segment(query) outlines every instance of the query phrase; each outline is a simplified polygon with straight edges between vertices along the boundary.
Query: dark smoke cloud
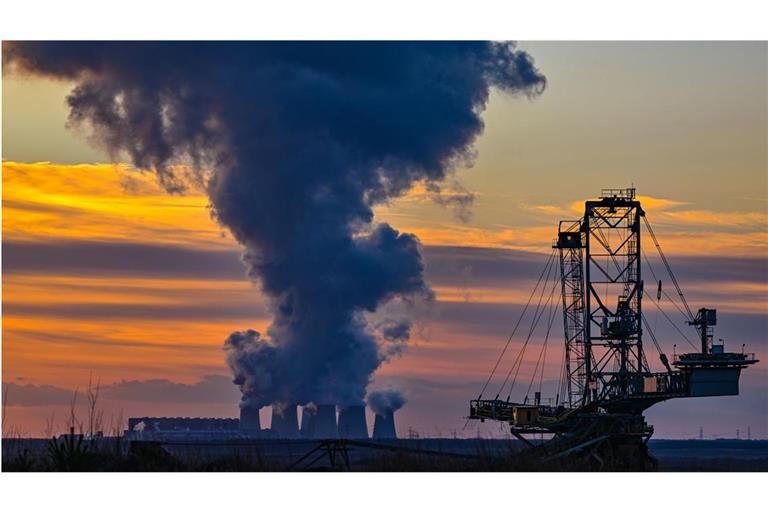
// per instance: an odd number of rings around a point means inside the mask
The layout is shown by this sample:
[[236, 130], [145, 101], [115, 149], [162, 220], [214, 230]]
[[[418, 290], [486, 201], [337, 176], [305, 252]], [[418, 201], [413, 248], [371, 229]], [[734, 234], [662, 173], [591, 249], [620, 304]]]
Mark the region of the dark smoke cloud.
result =
[[383, 416], [390, 414], [400, 409], [406, 402], [406, 398], [399, 390], [392, 389], [373, 391], [368, 394], [367, 399], [368, 405], [374, 413]]
[[410, 318], [394, 315], [375, 323], [374, 329], [380, 340], [380, 351], [388, 358], [399, 356], [404, 352], [411, 337], [411, 331], [413, 326], [413, 322]]
[[401, 342], [408, 341], [410, 337], [410, 331], [412, 324], [408, 319], [401, 322], [390, 320], [386, 320], [379, 326], [384, 340], [394, 342]]
[[474, 193], [468, 190], [458, 181], [454, 180], [449, 186], [446, 193], [444, 194], [444, 187], [437, 183], [432, 182], [427, 184], [427, 189], [433, 201], [437, 204], [453, 209], [454, 215], [460, 220], [464, 222], [469, 222], [471, 215], [471, 209], [475, 198]]
[[[441, 182], [473, 155], [473, 143], [484, 127], [480, 115], [486, 106], [490, 88], [533, 96], [544, 90], [545, 82], [529, 55], [509, 43], [467, 42], [314, 42], [308, 43], [28, 42], [3, 44], [5, 69], [71, 80], [77, 84], [68, 98], [71, 124], [91, 127], [94, 140], [117, 158], [126, 153], [137, 168], [154, 171], [168, 191], [179, 192], [192, 181], [207, 189], [214, 217], [229, 230], [245, 249], [243, 260], [269, 300], [274, 319], [265, 336], [254, 331], [234, 332], [225, 343], [226, 357], [248, 404], [315, 402], [360, 405], [372, 374], [385, 357], [364, 317], [392, 299], [430, 298], [417, 238], [374, 221], [372, 207], [403, 195], [418, 181], [439, 196]], [[442, 201], [466, 209], [472, 196], [458, 192]]]

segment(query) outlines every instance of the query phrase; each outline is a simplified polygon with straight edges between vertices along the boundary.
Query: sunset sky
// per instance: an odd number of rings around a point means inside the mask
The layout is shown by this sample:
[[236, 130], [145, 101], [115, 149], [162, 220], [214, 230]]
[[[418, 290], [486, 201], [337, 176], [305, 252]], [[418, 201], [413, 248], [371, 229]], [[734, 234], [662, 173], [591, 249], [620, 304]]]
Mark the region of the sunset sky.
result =
[[[476, 196], [469, 215], [438, 204], [429, 189], [417, 186], [408, 195], [376, 209], [376, 217], [402, 231], [416, 234], [423, 245], [427, 279], [437, 299], [418, 308], [415, 335], [404, 353], [381, 366], [371, 387], [397, 386], [409, 399], [397, 419], [401, 436], [411, 427], [423, 435], [476, 435], [476, 426], [462, 433], [469, 400], [476, 397], [532, 288], [548, 254], [560, 219], [579, 218], [584, 200], [596, 197], [602, 188], [635, 187], [692, 307], [714, 307], [720, 315], [716, 333], [735, 352], [744, 344], [763, 361], [743, 373], [740, 396], [678, 400], [654, 406], [647, 414], [659, 438], [697, 437], [700, 425], [707, 436], [734, 437], [737, 430], [768, 438], [768, 46], [764, 43], [521, 43], [547, 78], [547, 90], [537, 98], [492, 94], [473, 167], [457, 169], [456, 179]], [[141, 415], [237, 416], [239, 393], [224, 362], [222, 343], [232, 330], [265, 329], [271, 319], [257, 286], [247, 279], [236, 241], [212, 220], [202, 191], [169, 196], [150, 174], [136, 171], [122, 154], [111, 164], [110, 156], [89, 144], [87, 133], [67, 128], [68, 107], [64, 101], [73, 83], [3, 74], [2, 219], [2, 381], [7, 393], [7, 425], [37, 436], [54, 410], [56, 423], [64, 424], [73, 390], [86, 387], [90, 375], [101, 380], [106, 417]], [[556, 322], [544, 373], [544, 397], [554, 394], [562, 357], [562, 322]], [[688, 350], [686, 341], [650, 307], [645, 310], [666, 353]], [[527, 353], [520, 380], [529, 380], [544, 333]], [[682, 329], [692, 332], [671, 304], [661, 304]], [[482, 425], [484, 435], [502, 435], [499, 425]], [[507, 366], [524, 340], [515, 339]], [[661, 370], [657, 357], [649, 355], [650, 366]]]

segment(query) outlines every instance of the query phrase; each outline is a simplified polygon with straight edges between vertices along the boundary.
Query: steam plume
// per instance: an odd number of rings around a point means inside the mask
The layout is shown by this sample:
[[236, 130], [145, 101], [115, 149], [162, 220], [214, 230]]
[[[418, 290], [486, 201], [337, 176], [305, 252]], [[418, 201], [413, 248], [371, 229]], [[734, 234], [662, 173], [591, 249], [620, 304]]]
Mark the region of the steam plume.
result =
[[402, 392], [394, 389], [388, 389], [384, 390], [372, 391], [368, 394], [367, 399], [368, 405], [375, 414], [382, 416], [386, 416], [390, 415], [401, 408], [405, 405], [406, 399]]
[[[93, 139], [117, 159], [126, 153], [136, 167], [153, 171], [169, 192], [183, 192], [191, 177], [178, 169], [192, 168], [192, 179], [206, 188], [214, 217], [242, 244], [249, 276], [260, 284], [274, 315], [265, 337], [253, 330], [232, 333], [225, 343], [226, 358], [247, 405], [319, 403], [360, 406], [372, 374], [386, 357], [365, 317], [389, 301], [430, 298], [416, 237], [374, 221], [372, 207], [403, 195], [418, 181], [434, 193], [457, 165], [472, 158], [472, 144], [484, 128], [480, 115], [486, 105], [491, 87], [535, 96], [546, 84], [529, 55], [511, 43], [465, 42], [251, 43], [87, 42], [3, 43], [5, 69], [71, 80], [77, 84], [68, 98], [71, 124], [91, 127]], [[409, 322], [385, 335], [407, 341]], [[467, 206], [472, 196], [461, 194], [443, 201]]]

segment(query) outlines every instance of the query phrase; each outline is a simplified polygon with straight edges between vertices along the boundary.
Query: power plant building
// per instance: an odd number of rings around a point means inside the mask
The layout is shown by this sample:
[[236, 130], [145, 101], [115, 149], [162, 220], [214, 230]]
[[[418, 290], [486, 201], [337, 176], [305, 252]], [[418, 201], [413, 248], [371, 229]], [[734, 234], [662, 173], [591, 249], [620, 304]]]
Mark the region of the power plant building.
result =
[[240, 421], [235, 418], [201, 418], [179, 417], [136, 417], [128, 419], [128, 430], [132, 432], [210, 432], [236, 431], [239, 430]]
[[[273, 407], [271, 429], [261, 429], [260, 409], [248, 406], [240, 408], [240, 418], [160, 417], [131, 417], [128, 421], [128, 429], [125, 433], [129, 439], [142, 440], [177, 438], [231, 438], [296, 439], [368, 439], [369, 435], [364, 406], [350, 406], [339, 409], [337, 422], [337, 406], [328, 404], [318, 405], [311, 404], [302, 407], [301, 424], [300, 428], [297, 414], [298, 406], [289, 406], [282, 410]], [[396, 438], [393, 412], [383, 415], [376, 414], [372, 438], [391, 439]]]

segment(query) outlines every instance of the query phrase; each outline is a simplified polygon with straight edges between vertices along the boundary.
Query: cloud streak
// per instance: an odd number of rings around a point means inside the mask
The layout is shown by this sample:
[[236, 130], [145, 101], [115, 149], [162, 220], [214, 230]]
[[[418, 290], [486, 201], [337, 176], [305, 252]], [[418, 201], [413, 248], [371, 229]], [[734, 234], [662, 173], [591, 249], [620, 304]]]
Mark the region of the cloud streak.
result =
[[[233, 389], [230, 378], [220, 375], [204, 376], [200, 381], [190, 384], [175, 382], [165, 379], [133, 380], [125, 380], [101, 386], [100, 395], [102, 399], [117, 401], [133, 401], [147, 403], [224, 404], [230, 404], [237, 400], [237, 392]], [[3, 382], [3, 394], [7, 393], [8, 400], [7, 405], [24, 407], [70, 405], [76, 390], [67, 388], [43, 384]], [[78, 391], [82, 395], [82, 388]]]

